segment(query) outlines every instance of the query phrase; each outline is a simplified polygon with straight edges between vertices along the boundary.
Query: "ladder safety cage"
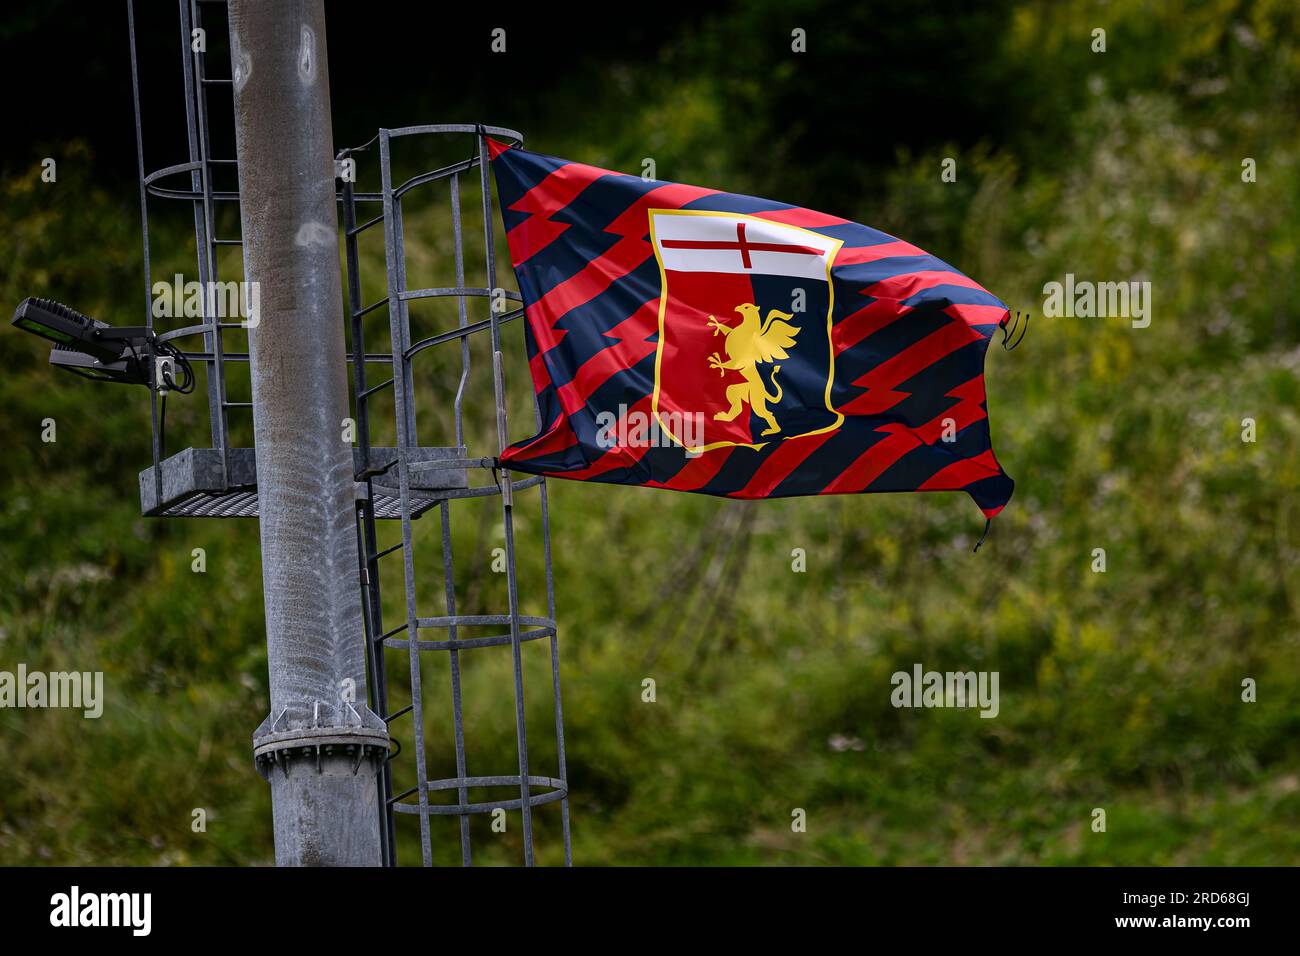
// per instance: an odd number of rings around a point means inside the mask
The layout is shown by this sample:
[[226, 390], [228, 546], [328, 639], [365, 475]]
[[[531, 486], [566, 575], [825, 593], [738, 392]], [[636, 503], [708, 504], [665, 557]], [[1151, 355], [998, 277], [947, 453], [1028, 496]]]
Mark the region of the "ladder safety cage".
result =
[[[532, 810], [541, 805], [559, 802], [565, 864], [571, 864], [568, 795], [546, 480], [536, 475], [515, 479], [496, 458], [507, 444], [505, 391], [502, 372], [501, 325], [522, 317], [522, 307], [499, 313], [493, 302], [521, 302], [518, 292], [498, 292], [494, 244], [494, 217], [486, 137], [522, 143], [516, 130], [470, 124], [439, 124], [378, 131], [382, 215], [359, 223], [356, 204], [363, 197], [348, 180], [343, 182], [342, 197], [358, 435], [364, 448], [371, 429], [369, 402], [378, 387], [393, 388], [401, 543], [377, 552], [374, 509], [366, 495], [360, 501], [362, 545], [367, 574], [366, 619], [373, 662], [382, 657], [382, 647], [408, 651], [411, 704], [389, 715], [387, 699], [380, 702], [392, 730], [396, 719], [410, 717], [417, 785], [387, 799], [391, 813], [418, 816], [423, 862], [432, 861], [431, 817], [458, 816], [463, 864], [472, 862], [469, 816], [501, 810], [518, 811], [522, 822], [524, 863], [534, 863]], [[460, 652], [495, 646], [511, 647], [518, 773], [471, 777], [466, 764]], [[454, 501], [493, 496], [500, 498], [508, 598], [504, 614], [457, 614], [451, 522]], [[407, 280], [403, 203], [416, 188], [430, 189], [444, 182], [451, 215], [455, 274], [453, 287], [411, 288]], [[430, 473], [450, 468], [491, 472], [494, 481], [442, 491], [439, 505], [446, 614], [421, 616], [416, 605], [416, 560], [411, 523], [421, 512], [411, 487]], [[454, 460], [418, 459], [414, 359], [429, 348], [458, 345], [460, 373], [453, 405], [454, 441], [462, 456]], [[530, 772], [522, 661], [523, 643], [548, 640], [557, 765], [554, 777]], [[424, 729], [424, 693], [420, 654], [448, 654], [456, 777], [429, 780]], [[513, 510], [515, 492], [538, 488], [547, 616], [525, 616], [520, 612]], [[470, 336], [488, 333], [490, 343], [497, 441], [489, 456], [467, 454], [463, 404], [471, 373]], [[392, 156], [394, 139], [421, 137], [473, 137], [474, 153], [470, 158], [393, 183]], [[461, 177], [473, 177], [479, 184], [487, 285], [467, 288]], [[382, 224], [388, 295], [373, 303], [362, 302], [358, 242], [362, 234]], [[365, 319], [382, 308], [388, 312], [392, 376], [381, 386], [370, 386], [361, 356], [365, 354]], [[399, 551], [403, 556], [406, 620], [387, 632], [379, 613], [380, 558]], [[458, 326], [412, 342], [410, 303], [420, 299], [455, 299]], [[469, 789], [510, 788], [518, 797], [472, 803]], [[461, 628], [503, 628], [503, 633], [482, 637], [463, 637]], [[429, 794], [455, 790], [456, 803], [433, 803]], [[446, 634], [443, 640], [425, 640], [419, 634], [432, 631]], [[339, 151], [341, 161], [369, 147]], [[534, 399], [534, 424], [540, 426], [540, 409]]]

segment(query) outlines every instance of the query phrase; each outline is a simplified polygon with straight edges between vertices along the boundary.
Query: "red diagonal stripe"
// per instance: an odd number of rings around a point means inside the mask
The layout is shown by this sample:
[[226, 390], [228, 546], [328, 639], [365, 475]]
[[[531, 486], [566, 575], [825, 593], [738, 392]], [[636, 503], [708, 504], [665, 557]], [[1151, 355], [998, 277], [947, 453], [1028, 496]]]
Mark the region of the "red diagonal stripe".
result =
[[[606, 450], [587, 468], [564, 473], [561, 477], [578, 480], [592, 478], [621, 467], [632, 467], [642, 459], [649, 449], [649, 441], [637, 447], [629, 447], [616, 445]], [[636, 412], [651, 415], [651, 395], [646, 395], [626, 411], [628, 416]]]
[[[542, 349], [548, 349], [560, 338], [553, 333], [554, 325], [569, 311], [590, 301], [645, 262], [651, 255], [650, 243], [639, 237], [622, 238], [603, 255], [589, 262], [573, 276], [559, 283], [541, 297], [529, 311], [530, 320], [536, 312], [534, 332]], [[536, 326], [545, 326], [545, 331], [540, 334]]]
[[870, 447], [822, 490], [821, 494], [848, 493], [861, 491], [907, 453], [922, 443], [907, 431], [893, 432]]
[[978, 325], [996, 325], [1009, 315], [1009, 310], [1004, 306], [964, 304], [950, 304], [943, 311], [971, 326]]
[[973, 482], [1001, 474], [1001, 470], [991, 451], [986, 451], [977, 456], [959, 460], [939, 470], [918, 487], [917, 491], [961, 490]]
[[648, 210], [653, 209], [678, 209], [689, 203], [706, 196], [719, 194], [719, 190], [673, 183], [666, 183], [636, 198], [604, 231], [618, 235], [648, 239], [649, 229]]
[[611, 345], [597, 352], [581, 365], [570, 381], [557, 389], [562, 405], [569, 414], [584, 406], [594, 392], [612, 376], [631, 367], [656, 350], [657, 342], [645, 340], [658, 330], [658, 297], [645, 302], [632, 316], [604, 334], [614, 341]]
[[752, 213], [754, 217], [768, 221], [812, 229], [836, 226], [845, 224], [850, 221], [838, 217], [799, 207], [771, 210]]
[[813, 453], [835, 435], [833, 430], [821, 434], [797, 437], [782, 442], [762, 463], [745, 486], [730, 496], [749, 499], [766, 497]]
[[567, 334], [567, 330], [555, 328], [547, 313], [537, 302], [526, 307], [525, 314], [537, 348], [537, 353], [534, 357], [533, 362], [541, 362], [545, 354], [558, 345]]
[[832, 329], [832, 340], [834, 351], [837, 355], [847, 350], [878, 331], [912, 311], [912, 307], [900, 305], [895, 299], [877, 299], [837, 322]]
[[978, 283], [959, 273], [943, 270], [921, 270], [888, 277], [867, 285], [863, 291], [874, 296], [892, 298], [900, 300], [906, 299], [925, 289], [940, 285], [953, 285], [985, 291]]
[[529, 360], [530, 373], [537, 393], [541, 391], [544, 386], [552, 382], [549, 371], [545, 363], [544, 355], [539, 349]]
[[700, 489], [714, 478], [735, 450], [734, 448], [719, 448], [701, 454], [694, 458], [688, 458], [687, 463], [671, 478], [663, 482], [653, 481], [647, 482], [647, 486], [683, 491], [694, 491]]
[[900, 256], [922, 256], [928, 254], [919, 248], [900, 240], [892, 241], [869, 246], [842, 248], [836, 258], [835, 267], [878, 261], [882, 259]]
[[867, 388], [866, 393], [840, 406], [838, 410], [847, 415], [865, 415], [880, 414], [907, 397], [907, 393], [892, 391], [896, 386], [918, 374], [929, 366], [973, 341], [980, 341], [984, 338], [964, 324], [954, 322], [946, 325], [920, 340], [879, 365], [852, 383], [856, 387]]
[[516, 267], [543, 248], [570, 227], [567, 223], [552, 222], [549, 217], [565, 208], [583, 191], [599, 178], [615, 174], [610, 171], [579, 163], [568, 163], [551, 172], [509, 208], [514, 211], [529, 214], [529, 218], [520, 223], [508, 232], [507, 238], [513, 262]]
[[559, 415], [547, 430], [525, 445], [506, 449], [500, 457], [502, 463], [507, 463], [541, 457], [561, 451], [577, 443], [577, 438], [564, 415]]
[[947, 420], [951, 420], [954, 434], [959, 433], [971, 424], [985, 419], [987, 415], [982, 405], [985, 393], [983, 378], [981, 374], [975, 378], [947, 392], [946, 397], [958, 398], [958, 402], [929, 421], [913, 428], [898, 422], [891, 422], [882, 426], [877, 430], [887, 432], [908, 431], [925, 444], [941, 444]]

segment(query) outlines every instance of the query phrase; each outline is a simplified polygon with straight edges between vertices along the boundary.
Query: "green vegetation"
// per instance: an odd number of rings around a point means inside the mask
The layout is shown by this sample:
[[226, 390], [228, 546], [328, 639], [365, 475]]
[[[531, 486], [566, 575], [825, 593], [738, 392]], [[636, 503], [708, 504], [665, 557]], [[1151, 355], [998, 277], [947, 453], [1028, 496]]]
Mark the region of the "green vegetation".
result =
[[[1300, 343], [1300, 127], [1300, 42], [1294, 5], [1280, 0], [1095, 5], [1024, 1], [958, 16], [823, 3], [757, 3], [693, 26], [664, 48], [560, 87], [544, 123], [502, 112], [540, 150], [633, 172], [653, 156], [658, 176], [813, 205], [893, 232], [951, 262], [1035, 318], [1019, 351], [990, 350], [987, 373], [995, 446], [1018, 491], [977, 556], [970, 549], [983, 524], [965, 495], [872, 496], [748, 503], [556, 480], [550, 484], [575, 860], [585, 864], [1293, 864], [1300, 860]], [[150, 461], [145, 393], [54, 378], [36, 341], [0, 332], [0, 669], [104, 670], [108, 700], [97, 722], [63, 710], [0, 710], [0, 863], [270, 863], [269, 792], [252, 771], [250, 733], [266, 713], [265, 657], [256, 523], [141, 519], [135, 474]], [[57, 188], [40, 183], [38, 170], [0, 182], [0, 304], [40, 290], [121, 322], [142, 306], [136, 194], [97, 185], [85, 146], [63, 149]], [[463, 655], [470, 773], [510, 773], [515, 762], [508, 654]], [[931, 670], [998, 670], [1002, 713], [893, 709], [889, 676], [920, 661]], [[1118, 319], [1041, 318], [1042, 286], [1067, 274], [1103, 281], [1150, 280], [1154, 305], [1149, 329]], [[468, 505], [454, 531], [462, 612], [500, 612], [504, 581], [489, 568], [502, 531], [493, 505]], [[547, 649], [539, 641], [525, 653], [534, 773], [554, 772]], [[446, 662], [424, 671], [432, 777], [453, 775]], [[431, 208], [408, 219], [408, 252], [424, 273], [448, 275], [444, 214]], [[524, 612], [544, 613], [535, 493], [519, 496]], [[890, 113], [872, 91], [893, 75], [912, 103], [966, 109], [982, 128], [950, 135], [921, 112]], [[422, 613], [439, 613], [442, 591], [436, 514], [417, 522]], [[450, 356], [431, 358], [420, 386], [431, 434], [448, 422]], [[512, 436], [529, 433], [529, 396], [517, 327], [511, 333]], [[486, 863], [519, 859], [517, 817], [503, 836], [474, 821], [475, 854]], [[169, 408], [170, 443], [203, 441], [199, 396]], [[156, 243], [158, 274], [187, 268], [182, 215]], [[558, 861], [558, 807], [537, 811], [539, 859]], [[382, 249], [366, 248], [367, 301], [383, 293]], [[433, 827], [438, 862], [460, 860], [450, 819]], [[490, 423], [480, 402], [467, 427], [486, 452]], [[809, 53], [790, 54], [788, 23], [808, 29]], [[418, 860], [414, 826], [401, 819], [403, 861]], [[400, 578], [385, 580], [388, 618], [399, 620]], [[957, 158], [958, 182], [940, 182], [940, 161]], [[208, 809], [207, 833], [190, 831], [194, 807]], [[191, 573], [191, 549], [206, 549], [207, 573]], [[1107, 53], [1091, 52], [1093, 28], [1107, 28]], [[807, 834], [791, 832], [792, 809], [807, 810]], [[807, 573], [791, 572], [792, 548], [806, 549]], [[1258, 703], [1241, 702], [1243, 679], [1257, 681]], [[1107, 573], [1092, 573], [1093, 548], [1106, 549]], [[57, 443], [40, 441], [44, 418], [57, 421]], [[1089, 829], [1096, 807], [1107, 810], [1107, 833]], [[1256, 420], [1258, 441], [1242, 442], [1243, 418]], [[646, 677], [656, 680], [657, 703], [641, 701]], [[1242, 182], [1245, 157], [1256, 161], [1257, 182]], [[445, 328], [449, 316], [428, 312], [419, 322]]]

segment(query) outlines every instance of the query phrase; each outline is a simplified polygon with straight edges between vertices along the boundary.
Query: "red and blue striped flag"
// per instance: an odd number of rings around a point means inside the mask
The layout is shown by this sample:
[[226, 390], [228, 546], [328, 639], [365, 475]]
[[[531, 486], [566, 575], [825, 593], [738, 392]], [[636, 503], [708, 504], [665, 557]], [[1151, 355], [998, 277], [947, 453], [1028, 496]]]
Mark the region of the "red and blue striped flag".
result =
[[971, 279], [915, 246], [855, 222], [774, 201], [614, 172], [491, 142], [490, 149], [509, 248], [526, 310], [527, 351], [542, 418], [541, 434], [512, 445], [501, 456], [502, 465], [529, 473], [744, 498], [906, 491], [966, 491], [990, 519], [1005, 506], [1014, 488], [991, 448], [983, 369], [989, 340], [1008, 317], [1007, 306]]

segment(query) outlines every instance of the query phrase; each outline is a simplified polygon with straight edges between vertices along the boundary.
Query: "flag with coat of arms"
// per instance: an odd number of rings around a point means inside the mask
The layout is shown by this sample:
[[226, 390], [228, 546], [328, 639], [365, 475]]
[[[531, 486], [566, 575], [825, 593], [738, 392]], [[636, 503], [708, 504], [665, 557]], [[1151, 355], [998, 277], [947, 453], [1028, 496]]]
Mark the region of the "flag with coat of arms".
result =
[[843, 218], [760, 198], [629, 175], [488, 142], [512, 262], [525, 306], [528, 357], [542, 418], [541, 432], [504, 450], [501, 465], [528, 473], [750, 499], [809, 495], [915, 491], [966, 491], [989, 519], [1004, 508], [1014, 487], [992, 450], [984, 375], [984, 358], [993, 333], [1008, 321], [1007, 305], [955, 268], [905, 241]]

